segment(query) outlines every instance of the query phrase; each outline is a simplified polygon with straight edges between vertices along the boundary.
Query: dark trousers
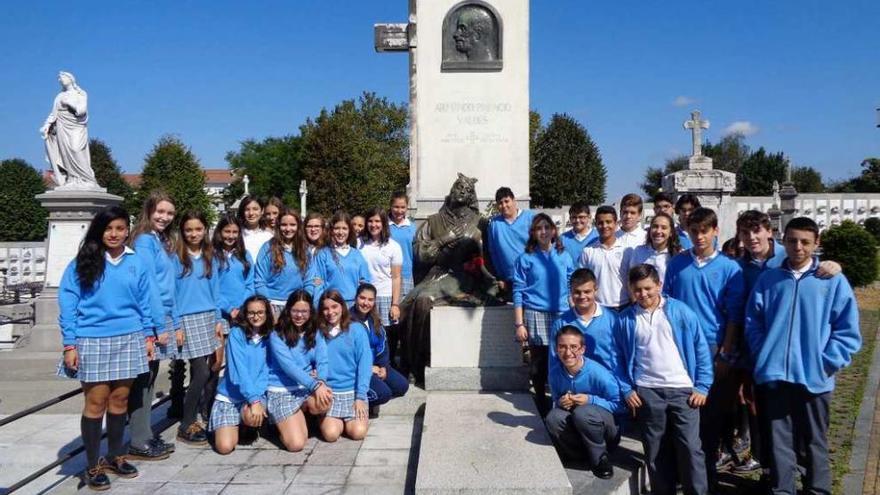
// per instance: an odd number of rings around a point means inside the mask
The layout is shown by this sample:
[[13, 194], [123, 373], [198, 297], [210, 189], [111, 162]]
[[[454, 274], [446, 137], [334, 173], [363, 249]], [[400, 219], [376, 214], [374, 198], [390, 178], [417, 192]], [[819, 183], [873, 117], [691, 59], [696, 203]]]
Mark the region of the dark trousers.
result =
[[604, 408], [591, 404], [587, 404], [577, 407], [570, 411], [555, 406], [546, 416], [545, 421], [549, 434], [559, 446], [563, 453], [572, 458], [582, 457], [585, 451], [588, 463], [592, 466], [597, 465], [601, 456], [618, 445], [620, 438], [619, 429], [615, 423], [613, 415]]
[[[637, 392], [644, 404], [637, 411], [637, 420], [640, 426], [649, 476], [653, 493], [658, 495], [675, 494], [675, 465], [685, 494], [703, 495], [708, 491], [705, 467], [705, 458], [699, 438], [700, 426], [700, 412], [688, 404], [692, 389], [652, 388], [638, 387]], [[675, 452], [675, 456], [661, 456], [661, 446], [664, 436], [668, 436]]]
[[160, 361], [154, 360], [149, 363], [149, 371], [140, 375], [134, 380], [129, 395], [128, 406], [131, 446], [142, 449], [147, 448], [149, 442], [153, 437], [151, 421], [151, 408], [155, 382], [158, 373]]
[[796, 494], [795, 482], [797, 474], [797, 451], [803, 449], [803, 463], [807, 473], [802, 480], [804, 494], [830, 494], [832, 484], [827, 439], [831, 393], [812, 394], [802, 385], [783, 382], [773, 382], [757, 386], [758, 402], [760, 417], [767, 435], [764, 439], [769, 453], [771, 480], [771, 493], [776, 494]]
[[713, 484], [717, 480], [716, 465], [718, 450], [723, 441], [728, 448], [732, 447], [736, 415], [738, 404], [738, 390], [740, 382], [733, 373], [729, 373], [722, 378], [716, 376], [715, 380], [709, 391], [705, 405], [701, 410], [700, 437], [705, 458], [706, 471], [709, 482]]
[[386, 372], [386, 377], [383, 381], [375, 374], [371, 375], [370, 388], [368, 395], [370, 406], [385, 404], [392, 398], [404, 396], [408, 390], [409, 384], [408, 380], [400, 373], [393, 368], [389, 366], [385, 368]]
[[537, 407], [542, 416], [546, 415], [550, 407], [546, 394], [546, 386], [548, 379], [548, 366], [549, 348], [545, 345], [530, 345], [529, 350], [530, 355], [529, 372], [530, 379], [535, 393], [535, 398]]

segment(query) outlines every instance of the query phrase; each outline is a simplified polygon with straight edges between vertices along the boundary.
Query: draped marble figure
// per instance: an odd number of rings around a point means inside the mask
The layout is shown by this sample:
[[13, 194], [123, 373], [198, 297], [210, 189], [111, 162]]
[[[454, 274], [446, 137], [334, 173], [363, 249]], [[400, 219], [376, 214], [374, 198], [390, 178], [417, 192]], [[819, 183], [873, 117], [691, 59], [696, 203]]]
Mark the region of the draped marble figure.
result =
[[71, 73], [62, 71], [57, 76], [62, 89], [54, 99], [52, 110], [40, 130], [41, 135], [45, 141], [46, 157], [52, 168], [54, 179], [59, 189], [99, 189], [91, 164], [89, 152], [87, 94], [76, 83], [75, 77]]

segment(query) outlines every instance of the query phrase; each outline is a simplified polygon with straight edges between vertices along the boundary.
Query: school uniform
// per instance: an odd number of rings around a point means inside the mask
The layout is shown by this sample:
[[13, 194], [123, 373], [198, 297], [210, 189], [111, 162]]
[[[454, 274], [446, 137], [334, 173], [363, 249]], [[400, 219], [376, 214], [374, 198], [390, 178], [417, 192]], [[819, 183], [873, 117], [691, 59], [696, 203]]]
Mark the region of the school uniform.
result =
[[355, 418], [354, 404], [355, 400], [367, 401], [370, 381], [372, 374], [372, 357], [365, 326], [358, 322], [351, 322], [347, 331], [343, 331], [338, 327], [333, 328], [326, 337], [328, 360], [328, 368], [327, 383], [333, 392], [333, 403], [326, 416], [347, 420]]
[[637, 421], [641, 428], [648, 469], [654, 493], [675, 493], [674, 465], [668, 465], [671, 460], [659, 457], [663, 435], [671, 434], [674, 442], [679, 471], [685, 474], [681, 480], [686, 493], [707, 493], [705, 458], [700, 439], [700, 411], [688, 406], [688, 400], [693, 391], [707, 395], [713, 380], [713, 365], [704, 333], [700, 329], [698, 317], [686, 304], [671, 297], [663, 297], [658, 308], [651, 313], [637, 304], [626, 309], [621, 315], [617, 342], [622, 373], [621, 380], [622, 397], [627, 398], [634, 389], [644, 403], [637, 411]]
[[[172, 341], [174, 337], [173, 331], [180, 327], [180, 321], [174, 319], [175, 297], [175, 277], [173, 259], [174, 254], [168, 252], [155, 232], [141, 234], [135, 239], [133, 246], [135, 253], [153, 279], [154, 297], [157, 297], [163, 309], [163, 314], [161, 318], [156, 324], [156, 337], [166, 333]], [[176, 350], [174, 344], [162, 345], [156, 342], [154, 360], [173, 358]]]
[[585, 248], [579, 260], [579, 267], [588, 268], [594, 272], [597, 280], [597, 289], [596, 300], [602, 305], [613, 308], [617, 308], [630, 303], [628, 288], [623, 271], [629, 251], [617, 237], [612, 247], [607, 247], [598, 239]]
[[[311, 394], [320, 386], [320, 382], [327, 379], [328, 365], [326, 344], [322, 333], [317, 331], [314, 345], [307, 349], [305, 338], [301, 336], [292, 347], [279, 332], [272, 332], [269, 338], [268, 379], [267, 395], [268, 401], [268, 411], [270, 422], [278, 424], [296, 413]], [[310, 374], [316, 371], [316, 377]]]
[[584, 248], [598, 238], [598, 234], [595, 228], [591, 227], [585, 234], [578, 234], [572, 229], [565, 232], [560, 236], [566, 251], [572, 259], [573, 263], [577, 266]]
[[531, 209], [519, 209], [517, 217], [510, 222], [500, 214], [493, 216], [489, 222], [487, 234], [488, 240], [488, 249], [493, 268], [498, 279], [504, 281], [511, 281], [513, 277], [513, 271], [516, 260], [524, 251], [529, 237], [529, 230], [535, 214]]
[[779, 243], [771, 239], [770, 242], [771, 252], [771, 256], [763, 260], [754, 259], [748, 251], [747, 251], [737, 260], [743, 272], [746, 298], [751, 294], [752, 290], [761, 274], [765, 271], [770, 269], [782, 267], [783, 263], [787, 256], [784, 247]]
[[535, 346], [546, 346], [550, 344], [549, 332], [562, 311], [568, 309], [568, 298], [569, 294], [568, 281], [574, 270], [574, 265], [567, 253], [557, 251], [554, 245], [548, 250], [521, 254], [515, 263], [513, 273], [513, 307], [523, 308], [525, 323], [529, 331], [529, 343]]
[[242, 228], [241, 230], [245, 249], [251, 256], [253, 260], [257, 260], [260, 251], [264, 244], [270, 241], [275, 236], [271, 230]]
[[391, 237], [400, 245], [402, 251], [403, 261], [401, 272], [402, 279], [401, 288], [401, 301], [411, 291], [414, 286], [414, 258], [413, 245], [416, 233], [416, 228], [409, 218], [405, 218], [399, 224], [389, 220], [389, 229]]
[[618, 316], [615, 312], [596, 304], [595, 311], [589, 319], [583, 319], [574, 308], [568, 309], [554, 322], [550, 332], [549, 343], [550, 365], [555, 366], [558, 362], [555, 343], [558, 332], [565, 326], [573, 326], [579, 329], [584, 336], [585, 350], [584, 356], [589, 360], [599, 363], [607, 369], [613, 371], [617, 366], [617, 351], [615, 340]]
[[[386, 403], [393, 398], [405, 395], [408, 390], [409, 382], [405, 377], [391, 366], [390, 357], [385, 330], [380, 326], [377, 333], [371, 316], [362, 320], [358, 318], [366, 330], [372, 357], [372, 366], [378, 366], [384, 368], [386, 372], [386, 379], [381, 379], [374, 372], [371, 376], [368, 394], [369, 405], [374, 406]], [[354, 316], [355, 307], [349, 309]]]
[[668, 249], [658, 250], [654, 249], [650, 244], [641, 244], [633, 249], [627, 259], [627, 264], [623, 271], [624, 276], [628, 277], [628, 273], [632, 268], [641, 264], [648, 264], [655, 267], [661, 281], [665, 279], [665, 275], [667, 266], [672, 257]]
[[255, 269], [254, 262], [249, 253], [244, 253], [248, 266], [247, 274], [241, 260], [230, 251], [220, 253], [216, 256], [225, 256], [226, 264], [221, 269], [219, 261], [216, 265], [219, 287], [219, 305], [223, 319], [224, 334], [229, 334], [231, 315], [233, 310], [240, 309], [246, 299], [255, 294]]
[[[693, 248], [693, 243], [691, 240], [687, 231], [681, 227], [681, 224], [677, 224], [675, 228], [677, 233], [679, 237], [679, 243], [683, 250], [689, 250]], [[717, 237], [716, 239], [716, 249], [717, 247]]]
[[183, 266], [176, 256], [173, 261], [175, 272], [176, 317], [180, 319], [185, 335], [184, 343], [177, 356], [180, 359], [191, 359], [211, 355], [220, 345], [215, 333], [215, 325], [222, 320], [219, 305], [219, 276], [217, 276], [216, 261], [213, 265], [211, 277], [207, 279], [202, 258], [203, 254], [198, 256], [190, 255], [191, 269], [187, 276], [182, 276]]
[[376, 299], [375, 303], [383, 325], [387, 326], [391, 324], [389, 315], [393, 296], [392, 278], [391, 271], [394, 266], [401, 266], [401, 272], [404, 261], [403, 252], [400, 245], [392, 238], [383, 244], [367, 239], [360, 251], [367, 265], [373, 285], [376, 287]]
[[362, 282], [371, 282], [372, 280], [367, 264], [361, 252], [347, 245], [342, 247], [326, 247], [317, 251], [313, 263], [313, 272], [316, 279], [314, 291], [314, 299], [317, 305], [323, 293], [331, 289], [338, 290], [349, 306], [354, 302], [357, 289]]
[[155, 320], [161, 316], [161, 310], [155, 303], [154, 292], [151, 275], [132, 249], [126, 247], [120, 257], [113, 258], [106, 254], [104, 272], [101, 278], [95, 282], [92, 288], [85, 290], [81, 287], [76, 270], [77, 264], [75, 259], [69, 263], [59, 284], [59, 321], [63, 346], [75, 345], [78, 357], [78, 370], [65, 368], [63, 358], [58, 366], [57, 376], [73, 378], [85, 383], [105, 382], [132, 379], [148, 371], [145, 338], [153, 336]]
[[628, 249], [633, 249], [645, 243], [647, 234], [646, 230], [640, 226], [636, 226], [636, 228], [630, 231], [626, 231], [621, 228], [618, 229], [615, 234], [617, 238], [624, 247]]
[[258, 336], [248, 337], [242, 327], [233, 327], [230, 331], [226, 346], [226, 366], [225, 373], [219, 384], [210, 416], [209, 431], [215, 431], [222, 427], [239, 426], [241, 410], [244, 406], [259, 403], [266, 404], [265, 396], [268, 383], [267, 348], [267, 337]]
[[[614, 419], [614, 414], [623, 413], [625, 408], [621, 401], [620, 389], [617, 378], [604, 366], [587, 358], [582, 358], [582, 367], [572, 375], [556, 357], [551, 367], [549, 382], [554, 406], [545, 419], [549, 434], [566, 453], [573, 456], [585, 451], [588, 463], [593, 466], [599, 463], [600, 458], [619, 443], [620, 433]], [[562, 409], [559, 405], [559, 399], [567, 393], [589, 395], [588, 402], [571, 410]]]
[[861, 347], [858, 307], [852, 289], [844, 276], [839, 274], [827, 279], [817, 278], [818, 257], [802, 270], [793, 270], [786, 260], [781, 267], [765, 271], [758, 279], [747, 305], [745, 334], [754, 364], [754, 377], [758, 390], [760, 418], [765, 424], [771, 456], [771, 480], [773, 493], [795, 493], [796, 444], [804, 446], [807, 475], [803, 480], [805, 493], [831, 493], [831, 476], [827, 440], [830, 401], [835, 384], [834, 374], [851, 363], [852, 357]]
[[275, 239], [264, 244], [258, 255], [255, 268], [254, 290], [257, 294], [265, 296], [271, 302], [276, 318], [283, 309], [290, 294], [296, 290], [303, 289], [310, 293], [314, 291], [314, 276], [310, 271], [310, 264], [307, 263], [305, 274], [300, 268], [293, 254], [292, 249], [283, 248], [284, 264], [280, 270], [276, 270], [272, 248]]

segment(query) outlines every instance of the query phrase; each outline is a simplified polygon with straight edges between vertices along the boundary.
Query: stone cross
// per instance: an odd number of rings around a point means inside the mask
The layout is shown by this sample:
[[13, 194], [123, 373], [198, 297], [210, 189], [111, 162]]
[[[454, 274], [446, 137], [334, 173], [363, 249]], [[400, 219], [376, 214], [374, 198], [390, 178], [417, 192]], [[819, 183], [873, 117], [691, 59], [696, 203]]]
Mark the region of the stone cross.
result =
[[300, 209], [301, 217], [305, 219], [307, 212], [307, 197], [308, 193], [307, 184], [305, 179], [302, 179], [300, 185], [299, 189], [300, 197], [300, 204], [301, 208]]
[[245, 196], [249, 195], [249, 186], [250, 180], [248, 176], [244, 174], [242, 181], [244, 185], [244, 194]]
[[684, 128], [692, 130], [692, 145], [693, 149], [692, 154], [693, 157], [698, 157], [702, 156], [702, 129], [708, 129], [710, 125], [709, 120], [701, 120], [701, 112], [696, 110], [691, 113], [691, 120], [684, 122]]

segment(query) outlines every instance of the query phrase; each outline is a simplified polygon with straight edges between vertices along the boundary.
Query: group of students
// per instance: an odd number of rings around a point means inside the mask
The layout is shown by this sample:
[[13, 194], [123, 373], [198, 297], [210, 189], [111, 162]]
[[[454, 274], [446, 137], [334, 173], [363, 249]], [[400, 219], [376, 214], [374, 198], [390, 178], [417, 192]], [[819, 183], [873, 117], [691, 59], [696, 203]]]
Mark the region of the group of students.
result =
[[[857, 303], [838, 263], [818, 260], [819, 228], [811, 218], [794, 218], [786, 225], [781, 245], [774, 238], [768, 215], [752, 210], [739, 215], [736, 237], [728, 242], [729, 254], [718, 250], [718, 216], [688, 193], [674, 199], [661, 192], [654, 199], [654, 214], [646, 231], [642, 226], [643, 205], [640, 196], [628, 193], [620, 202], [620, 218], [614, 206], [597, 207], [594, 219], [587, 203], [575, 203], [570, 210], [571, 229], [561, 235], [549, 215], [519, 209], [510, 190], [502, 187], [495, 197], [500, 212], [489, 225], [489, 252], [503, 282], [512, 288], [516, 339], [529, 349], [530, 375], [537, 402], [549, 432], [563, 454], [583, 458], [597, 477], [610, 478], [614, 472], [607, 453], [619, 442], [621, 429], [633, 427], [640, 431], [653, 493], [674, 494], [678, 483], [686, 494], [716, 493], [719, 470], [730, 467], [740, 471], [761, 470], [768, 492], [794, 494], [799, 468], [805, 493], [831, 493], [831, 475], [826, 434], [835, 372], [848, 365], [861, 345]], [[545, 403], [548, 383], [552, 404]]]
[[[265, 419], [276, 426], [282, 443], [290, 451], [302, 450], [309, 435], [305, 413], [315, 417], [321, 436], [332, 443], [342, 435], [361, 440], [367, 434], [369, 417], [377, 415], [379, 405], [406, 393], [410, 382], [392, 367], [386, 329], [400, 318], [399, 302], [412, 287], [412, 245], [415, 229], [407, 218], [407, 196], [398, 193], [391, 201], [391, 219], [382, 208], [371, 209], [358, 221], [343, 211], [336, 212], [327, 226], [322, 215], [310, 213], [305, 220], [274, 197], [265, 204], [250, 196], [241, 200], [237, 216], [224, 215], [212, 231], [204, 215], [187, 211], [178, 218], [173, 199], [159, 190], [149, 195], [133, 230], [128, 212], [119, 207], [106, 207], [94, 217], [74, 260], [68, 265], [59, 286], [60, 324], [64, 349], [57, 374], [81, 381], [85, 399], [81, 431], [87, 458], [86, 483], [92, 490], [110, 489], [109, 471], [121, 477], [137, 477], [137, 469], [126, 459], [161, 460], [174, 453], [174, 445], [154, 436], [149, 418], [160, 359], [172, 359], [177, 369], [188, 363], [190, 378], [184, 394], [174, 397], [183, 384], [172, 385], [172, 413], [181, 417], [176, 439], [190, 444], [207, 445], [208, 435], [199, 412], [214, 435], [214, 450], [227, 455], [239, 443], [239, 427], [262, 428]], [[106, 415], [108, 453], [100, 457], [102, 424]], [[130, 446], [122, 443], [127, 420], [130, 428]]]

